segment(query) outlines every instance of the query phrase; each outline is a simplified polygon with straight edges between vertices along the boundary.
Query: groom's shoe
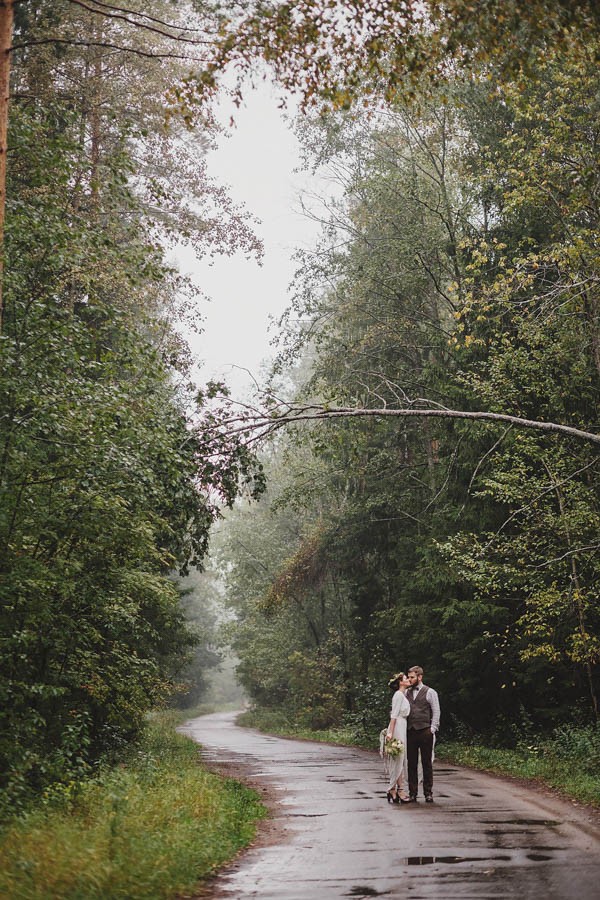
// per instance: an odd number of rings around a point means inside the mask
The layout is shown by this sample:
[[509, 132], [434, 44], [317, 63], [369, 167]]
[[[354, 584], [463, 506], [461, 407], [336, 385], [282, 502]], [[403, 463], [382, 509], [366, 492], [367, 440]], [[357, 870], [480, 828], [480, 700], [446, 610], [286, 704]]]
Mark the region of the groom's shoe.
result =
[[414, 795], [410, 795], [409, 798], [404, 802], [411, 803], [417, 803], [417, 797]]
[[426, 795], [425, 800], [426, 803], [433, 803], [433, 797], [430, 793], [429, 795]]

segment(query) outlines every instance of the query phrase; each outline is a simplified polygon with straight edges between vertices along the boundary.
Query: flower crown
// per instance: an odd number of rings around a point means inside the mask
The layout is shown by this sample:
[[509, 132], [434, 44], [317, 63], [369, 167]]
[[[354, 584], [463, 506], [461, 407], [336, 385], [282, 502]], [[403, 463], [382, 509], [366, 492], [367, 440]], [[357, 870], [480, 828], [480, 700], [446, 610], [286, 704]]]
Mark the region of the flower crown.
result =
[[404, 674], [403, 672], [400, 672], [391, 677], [388, 682], [388, 687], [392, 687], [395, 683], [399, 681]]

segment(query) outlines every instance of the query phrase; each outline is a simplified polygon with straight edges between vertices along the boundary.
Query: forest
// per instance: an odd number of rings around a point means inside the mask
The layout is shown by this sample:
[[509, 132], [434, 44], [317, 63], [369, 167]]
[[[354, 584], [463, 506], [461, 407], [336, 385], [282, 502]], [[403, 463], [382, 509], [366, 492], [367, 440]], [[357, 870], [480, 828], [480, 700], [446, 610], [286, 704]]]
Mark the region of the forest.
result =
[[[208, 176], [203, 159], [214, 128], [204, 115], [193, 126], [180, 117], [166, 122], [164, 97], [182, 75], [183, 62], [173, 57], [173, 41], [161, 34], [98, 15], [78, 3], [15, 3], [8, 146], [0, 389], [0, 457], [1, 687], [0, 768], [4, 800], [10, 809], [54, 782], [86, 775], [99, 760], [115, 760], [139, 734], [148, 710], [171, 696], [183, 660], [196, 639], [184, 616], [177, 579], [205, 555], [210, 526], [222, 503], [230, 502], [250, 464], [243, 449], [209, 471], [206, 441], [193, 421], [204, 397], [191, 377], [192, 360], [178, 324], [199, 327], [198, 290], [168, 262], [168, 248], [178, 241], [191, 243], [198, 253], [260, 253], [260, 245], [246, 223], [246, 216]], [[163, 3], [165, 16], [174, 13], [172, 4]]]
[[283, 323], [284, 343], [270, 390], [273, 398], [295, 364], [290, 402], [298, 409], [325, 408], [325, 418], [293, 424], [266, 452], [267, 496], [257, 507], [239, 509], [226, 522], [222, 559], [230, 598], [241, 624], [234, 636], [243, 684], [260, 705], [282, 706], [314, 727], [339, 723], [344, 715], [367, 717], [377, 697], [389, 673], [419, 661], [444, 698], [445, 728], [505, 742], [521, 732], [596, 720], [598, 681], [598, 454], [593, 442], [506, 424], [447, 418], [327, 417], [327, 406], [369, 410], [402, 408], [484, 410], [593, 430], [597, 427], [600, 371], [594, 208], [598, 194], [597, 120], [598, 84], [595, 58], [549, 59], [525, 85], [491, 90], [489, 83], [456, 78], [443, 92], [366, 117], [341, 115], [305, 127], [303, 137], [309, 153], [317, 149], [342, 186], [342, 197], [324, 223], [321, 245], [300, 259], [294, 307]]
[[[348, 723], [358, 737], [373, 739], [386, 714], [385, 684], [391, 673], [418, 663], [439, 691], [444, 712], [442, 735], [509, 747], [576, 726], [598, 724], [599, 603], [599, 535], [598, 450], [600, 347], [598, 284], [599, 111], [598, 44], [584, 46], [557, 46], [533, 62], [525, 78], [505, 78], [498, 59], [490, 59], [479, 72], [455, 70], [440, 83], [419, 72], [407, 97], [309, 116], [298, 125], [308, 165], [324, 165], [339, 189], [334, 202], [323, 204], [321, 241], [314, 251], [300, 253], [292, 307], [281, 323], [280, 353], [259, 407], [229, 418], [235, 429], [259, 428], [271, 441], [263, 452], [268, 491], [257, 506], [237, 505], [217, 535], [215, 553], [237, 621], [231, 631], [242, 683], [257, 706], [283, 716], [287, 727], [329, 728]], [[496, 414], [500, 421], [475, 419], [483, 412]]]
[[[252, 704], [293, 727], [351, 729], [357, 740], [370, 739], [386, 717], [390, 674], [418, 663], [440, 695], [445, 735], [505, 747], [575, 727], [597, 738], [600, 647], [600, 83], [600, 23], [594, 3], [528, 3], [404, 2], [172, 3], [122, 3], [10, 0], [0, 4], [0, 49], [11, 70], [6, 144], [0, 149], [6, 168], [0, 355], [0, 807], [17, 811], [53, 784], [88, 778], [102, 765], [115, 765], [141, 737], [150, 709], [200, 700], [219, 643], [236, 653], [238, 680]], [[210, 176], [204, 159], [218, 129], [210, 105], [220, 89], [238, 98], [269, 68], [283, 94], [296, 91], [302, 111], [296, 123], [307, 170], [325, 169], [336, 190], [311, 211], [322, 223], [318, 246], [298, 252], [292, 304], [279, 323], [278, 351], [269, 376], [249, 402], [230, 396], [224, 384], [198, 385], [184, 330], [201, 326], [201, 290], [169, 261], [173, 246], [190, 244], [199, 256], [262, 253], [249, 217]], [[186, 594], [186, 575], [204, 570], [197, 594]], [[241, 80], [222, 89], [221, 78], [233, 67]], [[213, 609], [224, 607], [218, 639]]]

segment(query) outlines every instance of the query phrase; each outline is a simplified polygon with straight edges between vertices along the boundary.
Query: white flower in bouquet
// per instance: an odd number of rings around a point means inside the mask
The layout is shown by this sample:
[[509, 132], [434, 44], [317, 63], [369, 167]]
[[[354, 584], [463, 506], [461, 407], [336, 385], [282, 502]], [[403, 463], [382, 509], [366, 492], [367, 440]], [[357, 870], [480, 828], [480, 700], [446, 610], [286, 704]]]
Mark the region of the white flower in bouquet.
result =
[[401, 741], [394, 737], [393, 739], [385, 741], [384, 750], [385, 754], [392, 757], [396, 757], [402, 755], [404, 751], [404, 745]]

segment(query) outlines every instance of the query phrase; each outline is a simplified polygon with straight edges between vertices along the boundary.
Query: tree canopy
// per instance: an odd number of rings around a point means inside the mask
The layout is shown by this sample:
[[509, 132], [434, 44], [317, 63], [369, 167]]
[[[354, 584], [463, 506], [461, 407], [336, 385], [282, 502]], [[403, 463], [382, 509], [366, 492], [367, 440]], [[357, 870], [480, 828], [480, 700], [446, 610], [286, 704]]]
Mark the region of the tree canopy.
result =
[[439, 81], [450, 79], [457, 67], [470, 72], [492, 64], [497, 71], [512, 77], [529, 72], [541, 58], [558, 46], [586, 55], [589, 41], [598, 36], [600, 20], [597, 4], [591, 0], [533, 0], [525, 5], [517, 0], [487, 0], [477, 3], [466, 0], [293, 0], [284, 2], [251, 2], [225, 5], [214, 45], [208, 48], [208, 62], [201, 77], [201, 91], [214, 91], [221, 82], [223, 73], [232, 67], [240, 76], [236, 87], [241, 91], [244, 77], [255, 74], [257, 59], [265, 60], [284, 90], [299, 93], [304, 107], [323, 104], [328, 108], [348, 108], [368, 92], [390, 100], [399, 95], [414, 95], [416, 84], [425, 77]]

